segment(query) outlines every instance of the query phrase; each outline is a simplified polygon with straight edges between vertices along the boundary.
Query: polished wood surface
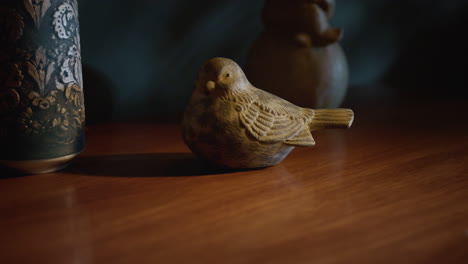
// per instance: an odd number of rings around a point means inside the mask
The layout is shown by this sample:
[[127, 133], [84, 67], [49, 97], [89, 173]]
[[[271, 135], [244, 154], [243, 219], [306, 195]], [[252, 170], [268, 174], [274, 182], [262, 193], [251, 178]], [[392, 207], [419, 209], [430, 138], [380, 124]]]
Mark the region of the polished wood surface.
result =
[[88, 149], [64, 171], [50, 174], [15, 177], [4, 174], [0, 180], [0, 263], [468, 263], [468, 128], [456, 114], [459, 109], [436, 110], [414, 108], [396, 112], [388, 111], [386, 116], [376, 111], [356, 111], [355, 125], [348, 131], [323, 131], [316, 134], [317, 147], [295, 149], [286, 160], [277, 166], [259, 170], [241, 171], [226, 171], [214, 168], [195, 159], [182, 142], [176, 125], [151, 122], [95, 125], [88, 128]]

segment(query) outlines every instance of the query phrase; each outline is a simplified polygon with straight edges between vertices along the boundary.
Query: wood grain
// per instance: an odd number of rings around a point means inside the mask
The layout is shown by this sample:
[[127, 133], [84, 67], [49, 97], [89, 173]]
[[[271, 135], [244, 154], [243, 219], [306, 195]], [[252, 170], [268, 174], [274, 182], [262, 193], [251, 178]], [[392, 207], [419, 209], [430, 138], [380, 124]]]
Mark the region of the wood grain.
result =
[[[425, 108], [409, 114], [404, 110], [380, 119], [366, 118], [372, 113], [357, 111], [354, 127], [347, 131], [324, 131], [316, 134], [317, 146], [313, 148], [297, 148], [280, 165], [262, 170], [238, 171], [221, 171], [196, 160], [183, 144], [176, 125], [146, 122], [96, 125], [88, 128], [88, 149], [67, 170], [57, 173], [20, 177], [3, 176], [0, 180], [0, 263], [468, 263], [468, 128], [455, 116]], [[442, 119], [435, 123], [416, 117], [429, 111], [431, 118], [452, 116], [452, 120]]]

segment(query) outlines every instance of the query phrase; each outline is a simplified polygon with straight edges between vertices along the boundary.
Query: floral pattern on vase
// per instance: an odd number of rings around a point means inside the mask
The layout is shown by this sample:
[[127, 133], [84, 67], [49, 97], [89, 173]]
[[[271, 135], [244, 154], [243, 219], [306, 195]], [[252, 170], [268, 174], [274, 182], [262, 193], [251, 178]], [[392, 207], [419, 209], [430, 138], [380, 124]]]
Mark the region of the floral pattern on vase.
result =
[[80, 152], [84, 147], [84, 131], [85, 119], [80, 42], [78, 17], [76, 0], [24, 0], [20, 1], [6, 0], [0, 3], [0, 145], [0, 159], [26, 159], [49, 158]]

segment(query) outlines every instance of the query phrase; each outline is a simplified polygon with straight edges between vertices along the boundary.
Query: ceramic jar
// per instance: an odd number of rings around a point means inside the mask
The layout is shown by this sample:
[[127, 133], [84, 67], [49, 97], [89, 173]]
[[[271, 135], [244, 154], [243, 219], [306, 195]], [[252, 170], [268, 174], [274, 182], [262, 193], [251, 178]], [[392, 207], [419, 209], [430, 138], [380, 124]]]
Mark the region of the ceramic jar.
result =
[[65, 166], [68, 161], [84, 149], [85, 114], [83, 96], [83, 88], [77, 1], [71, 0], [3, 0], [0, 4], [0, 164], [26, 173], [39, 173], [57, 170]]

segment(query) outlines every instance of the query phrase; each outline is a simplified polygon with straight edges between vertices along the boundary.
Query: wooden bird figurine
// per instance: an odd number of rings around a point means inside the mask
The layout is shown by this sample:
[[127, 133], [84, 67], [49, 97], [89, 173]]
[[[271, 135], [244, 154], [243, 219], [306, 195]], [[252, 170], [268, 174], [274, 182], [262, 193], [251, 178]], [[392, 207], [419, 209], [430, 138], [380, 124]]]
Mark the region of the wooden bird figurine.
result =
[[256, 88], [250, 84], [241, 68], [232, 60], [225, 58], [212, 58], [203, 65], [196, 80], [192, 96], [184, 114], [182, 133], [186, 145], [197, 155], [220, 166], [232, 168], [255, 168], [273, 166], [282, 161], [292, 150], [296, 146], [314, 146], [315, 142], [310, 131], [326, 128], [349, 128], [353, 120], [353, 112], [349, 109], [321, 109], [317, 110], [299, 107], [277, 96]]

